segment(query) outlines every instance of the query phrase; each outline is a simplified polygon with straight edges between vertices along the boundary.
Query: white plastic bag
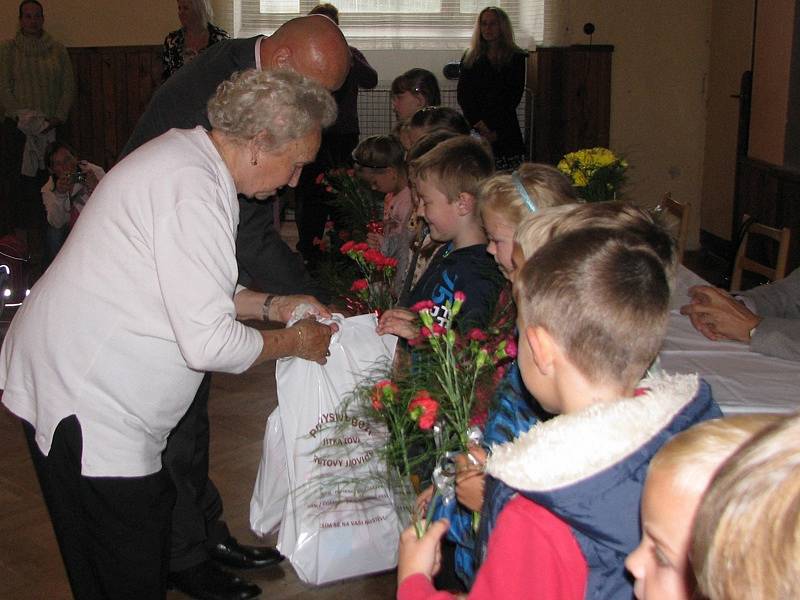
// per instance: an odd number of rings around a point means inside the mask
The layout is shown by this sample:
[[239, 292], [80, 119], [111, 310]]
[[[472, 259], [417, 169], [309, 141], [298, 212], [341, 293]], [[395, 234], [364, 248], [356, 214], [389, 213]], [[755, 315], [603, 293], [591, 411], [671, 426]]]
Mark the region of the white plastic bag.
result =
[[273, 410], [268, 419], [265, 432], [262, 453], [262, 457], [250, 504], [250, 523], [252, 531], [258, 535], [263, 536], [277, 531], [284, 512], [290, 489], [288, 475], [287, 459], [280, 412], [280, 405]]
[[329, 361], [324, 366], [297, 358], [279, 360], [276, 367], [277, 387], [290, 493], [285, 503], [278, 541], [278, 550], [287, 557], [303, 582], [318, 584], [393, 568], [397, 560], [397, 544], [400, 529], [392, 498], [371, 472], [385, 471], [378, 450], [385, 442], [385, 432], [375, 431], [365, 422], [346, 414], [342, 402], [362, 379], [393, 359], [397, 338], [376, 334], [377, 320], [372, 314], [344, 319], [336, 315], [339, 331], [331, 340]]

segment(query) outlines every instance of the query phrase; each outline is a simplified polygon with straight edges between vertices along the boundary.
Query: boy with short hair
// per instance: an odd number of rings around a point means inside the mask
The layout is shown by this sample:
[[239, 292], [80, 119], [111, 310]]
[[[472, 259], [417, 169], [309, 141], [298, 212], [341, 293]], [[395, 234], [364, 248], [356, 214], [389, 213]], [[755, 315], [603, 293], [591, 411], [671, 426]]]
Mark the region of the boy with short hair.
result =
[[[492, 258], [486, 251], [486, 239], [476, 200], [480, 183], [493, 172], [494, 164], [491, 154], [484, 143], [470, 136], [462, 135], [445, 141], [409, 164], [411, 179], [421, 206], [421, 212], [429, 226], [431, 239], [444, 243], [431, 260], [426, 270], [411, 291], [409, 305], [425, 300], [433, 301], [434, 307], [430, 310], [435, 322], [444, 326], [450, 318], [445, 302], [452, 301], [455, 291], [465, 292], [466, 297], [456, 325], [463, 330], [469, 326], [484, 326], [489, 318], [501, 286], [501, 277]], [[378, 332], [382, 334], [395, 334], [408, 340], [418, 336], [417, 313], [400, 307], [385, 312], [380, 319]]]
[[[667, 232], [653, 224], [641, 223], [641, 227], [595, 228], [590, 225], [553, 238], [531, 257], [516, 275], [515, 288], [519, 326], [518, 361], [525, 386], [545, 409], [558, 415], [505, 444], [496, 447], [487, 462], [487, 483], [481, 524], [492, 536], [469, 598], [498, 600], [524, 597], [559, 600], [574, 598], [631, 599], [633, 588], [624, 568], [625, 556], [637, 546], [640, 534], [639, 504], [648, 461], [668, 438], [695, 423], [721, 415], [707, 385], [694, 376], [665, 376], [639, 381], [658, 351], [667, 326], [670, 286], [663, 258], [655, 248], [661, 245]], [[448, 524], [437, 521], [420, 541], [408, 529], [401, 538], [398, 598], [402, 600], [438, 597], [430, 582], [438, 541]]]

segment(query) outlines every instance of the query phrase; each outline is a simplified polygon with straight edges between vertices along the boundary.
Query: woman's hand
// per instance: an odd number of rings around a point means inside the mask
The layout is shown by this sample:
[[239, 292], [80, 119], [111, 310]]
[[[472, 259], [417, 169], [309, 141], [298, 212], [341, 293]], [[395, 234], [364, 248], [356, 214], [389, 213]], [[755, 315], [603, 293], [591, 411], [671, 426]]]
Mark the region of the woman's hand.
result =
[[487, 455], [485, 449], [478, 447], [473, 447], [469, 453], [477, 460], [477, 464], [462, 454], [455, 457], [456, 469], [456, 496], [458, 501], [467, 508], [475, 512], [480, 512], [483, 505], [485, 482], [485, 476], [483, 468]]
[[328, 349], [332, 334], [339, 329], [335, 324], [327, 325], [318, 322], [312, 318], [307, 318], [296, 322], [288, 330], [294, 332], [297, 337], [296, 349], [294, 353], [295, 356], [321, 364], [325, 364], [329, 355]]
[[449, 521], [442, 519], [431, 524], [421, 539], [417, 538], [415, 526], [408, 527], [401, 535], [400, 539], [398, 565], [398, 585], [402, 583], [406, 578], [417, 573], [421, 573], [430, 579], [433, 575], [437, 573], [441, 565], [440, 540], [449, 527]]
[[270, 305], [269, 310], [269, 320], [282, 322], [284, 323], [288, 322], [297, 306], [304, 304], [311, 305], [315, 311], [315, 314], [323, 318], [331, 318], [331, 313], [327, 306], [321, 303], [315, 298], [309, 295], [289, 295], [285, 296], [275, 296]]
[[694, 286], [689, 289], [691, 303], [681, 307], [680, 313], [689, 316], [693, 325], [698, 331], [711, 340], [732, 340], [749, 343], [750, 339], [750, 331], [760, 323], [761, 318], [727, 293], [717, 288], [710, 286]]
[[406, 339], [411, 339], [416, 338], [419, 334], [418, 318], [417, 314], [406, 309], [398, 308], [387, 310], [382, 314], [378, 324], [377, 332], [381, 335], [388, 334], [393, 334]]

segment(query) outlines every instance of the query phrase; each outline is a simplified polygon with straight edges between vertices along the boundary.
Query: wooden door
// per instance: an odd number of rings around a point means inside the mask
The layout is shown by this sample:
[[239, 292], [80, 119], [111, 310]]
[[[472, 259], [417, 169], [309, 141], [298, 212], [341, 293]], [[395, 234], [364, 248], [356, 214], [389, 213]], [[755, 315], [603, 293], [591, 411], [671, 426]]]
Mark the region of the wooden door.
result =
[[707, 121], [703, 173], [700, 229], [722, 240], [730, 240], [733, 223], [734, 192], [739, 104], [738, 97], [742, 73], [751, 69], [755, 0], [713, 0], [710, 33], [710, 52], [707, 97]]

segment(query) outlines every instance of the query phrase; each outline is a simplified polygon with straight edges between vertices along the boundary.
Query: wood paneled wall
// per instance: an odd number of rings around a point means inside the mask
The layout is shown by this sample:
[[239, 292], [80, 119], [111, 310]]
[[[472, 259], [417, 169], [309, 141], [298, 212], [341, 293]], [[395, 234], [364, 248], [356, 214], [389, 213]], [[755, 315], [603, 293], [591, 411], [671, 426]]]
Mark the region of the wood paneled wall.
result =
[[155, 46], [141, 46], [74, 48], [69, 49], [77, 84], [77, 95], [64, 132], [65, 136], [75, 147], [81, 157], [108, 169], [114, 165], [120, 152], [153, 93], [161, 81], [161, 45]]
[[611, 105], [611, 72], [613, 45], [576, 45], [568, 47], [548, 47], [538, 48], [531, 54], [528, 64], [528, 84], [534, 93], [533, 114], [534, 129], [533, 136], [532, 160], [556, 164], [564, 154], [583, 148], [609, 145]]

